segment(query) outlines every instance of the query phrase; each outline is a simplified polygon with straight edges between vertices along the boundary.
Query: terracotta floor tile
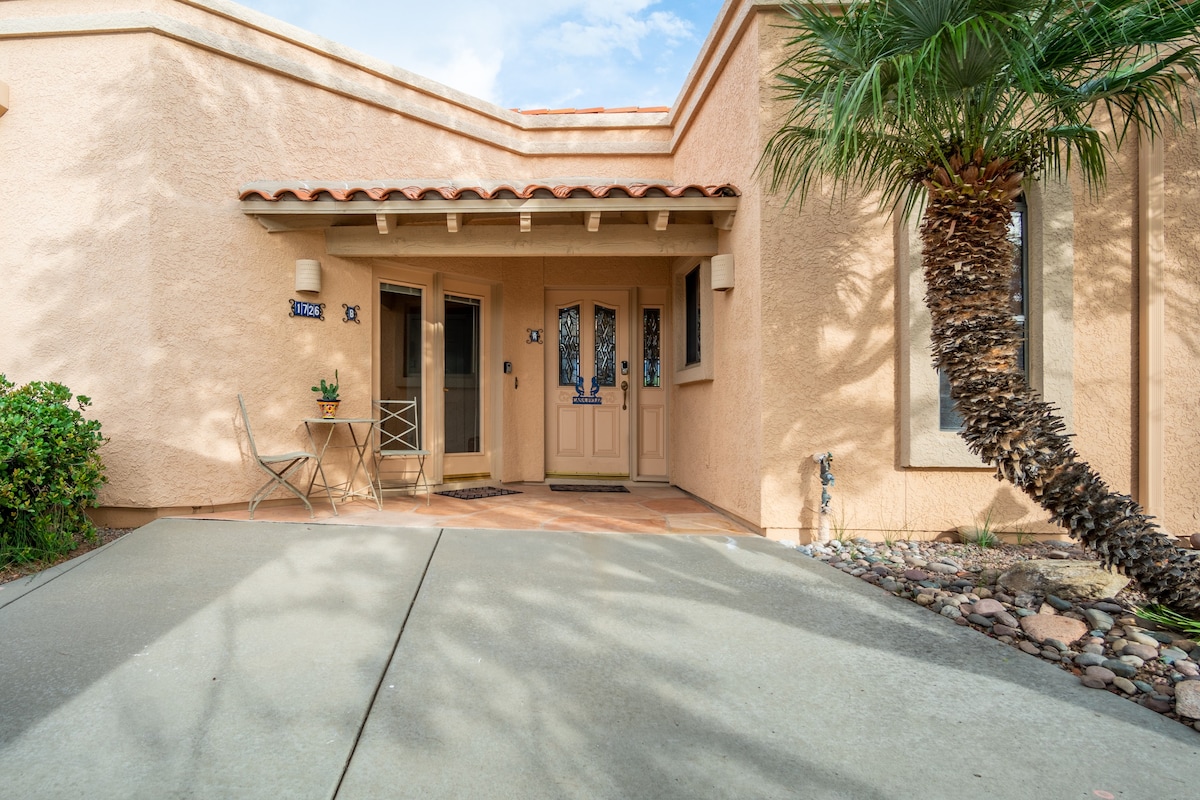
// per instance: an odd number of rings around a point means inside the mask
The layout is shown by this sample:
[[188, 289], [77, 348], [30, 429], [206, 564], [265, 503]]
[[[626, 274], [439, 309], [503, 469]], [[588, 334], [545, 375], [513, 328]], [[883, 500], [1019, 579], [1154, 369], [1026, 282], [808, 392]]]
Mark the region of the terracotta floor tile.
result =
[[640, 504], [647, 508], [667, 515], [684, 514], [714, 513], [712, 509], [696, 500], [684, 497], [677, 497], [673, 499], [657, 499], [644, 501]]
[[650, 533], [663, 531], [664, 521], [660, 518], [653, 520], [606, 518], [591, 516], [563, 517], [549, 520], [543, 524], [542, 529], [552, 531], [610, 532], [621, 533]]
[[[315, 518], [310, 519], [307, 510], [299, 503], [278, 503], [257, 508], [255, 521], [351, 525], [376, 525], [400, 527], [435, 527], [604, 532], [656, 533], [710, 533], [749, 534], [745, 528], [678, 489], [662, 485], [632, 486], [630, 493], [580, 493], [552, 492], [547, 485], [511, 485], [519, 494], [467, 500], [432, 494], [427, 505], [424, 495], [389, 494], [384, 498], [382, 511], [370, 500], [358, 499], [338, 505], [338, 516], [334, 516], [327, 499], [312, 497]], [[198, 518], [247, 520], [248, 510], [243, 508], [190, 516]]]
[[713, 512], [705, 514], [687, 514], [671, 515], [667, 517], [667, 525], [671, 532], [702, 532], [706, 533], [721, 532], [740, 534], [750, 533], [733, 521]]

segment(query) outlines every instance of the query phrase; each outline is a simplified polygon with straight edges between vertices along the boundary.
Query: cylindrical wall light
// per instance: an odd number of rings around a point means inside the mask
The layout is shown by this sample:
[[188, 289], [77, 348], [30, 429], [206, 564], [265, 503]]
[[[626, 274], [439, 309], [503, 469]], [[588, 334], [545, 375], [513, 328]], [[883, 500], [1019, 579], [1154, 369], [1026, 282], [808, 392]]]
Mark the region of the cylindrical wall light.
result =
[[321, 289], [321, 265], [318, 260], [308, 259], [298, 259], [295, 266], [295, 291], [300, 292], [320, 293]]
[[732, 254], [722, 254], [711, 257], [711, 285], [713, 290], [724, 291], [734, 288], [734, 258]]

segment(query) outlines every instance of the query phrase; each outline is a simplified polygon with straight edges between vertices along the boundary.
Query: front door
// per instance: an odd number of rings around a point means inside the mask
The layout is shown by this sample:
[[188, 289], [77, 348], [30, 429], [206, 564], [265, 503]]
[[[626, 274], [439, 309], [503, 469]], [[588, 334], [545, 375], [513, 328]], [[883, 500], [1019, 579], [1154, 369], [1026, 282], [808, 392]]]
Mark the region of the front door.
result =
[[550, 476], [583, 476], [626, 479], [630, 474], [629, 447], [630, 373], [629, 292], [621, 290], [552, 290], [547, 292], [546, 381], [546, 473]]

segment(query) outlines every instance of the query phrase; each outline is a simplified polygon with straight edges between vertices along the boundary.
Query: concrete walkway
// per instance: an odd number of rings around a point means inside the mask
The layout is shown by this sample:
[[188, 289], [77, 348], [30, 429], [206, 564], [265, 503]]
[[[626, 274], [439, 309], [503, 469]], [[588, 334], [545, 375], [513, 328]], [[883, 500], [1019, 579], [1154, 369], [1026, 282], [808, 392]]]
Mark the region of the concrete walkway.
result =
[[753, 537], [593, 534], [162, 519], [46, 574], [0, 587], [0, 798], [588, 798], [1110, 798], [1167, 800], [1200, 797], [1200, 733], [1106, 693], [1082, 688], [1076, 678], [771, 542]]

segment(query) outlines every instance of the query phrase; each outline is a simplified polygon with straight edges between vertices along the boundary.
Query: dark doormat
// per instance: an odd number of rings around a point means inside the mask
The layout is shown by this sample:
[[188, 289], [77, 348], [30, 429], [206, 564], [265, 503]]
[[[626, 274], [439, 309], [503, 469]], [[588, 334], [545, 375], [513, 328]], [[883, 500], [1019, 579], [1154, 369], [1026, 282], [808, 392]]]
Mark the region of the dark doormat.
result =
[[590, 485], [568, 484], [551, 484], [549, 488], [553, 491], [566, 492], [600, 492], [623, 493], [629, 493], [629, 491], [625, 486], [617, 485]]
[[436, 494], [460, 499], [469, 500], [516, 494], [522, 493], [520, 491], [496, 488], [497, 487], [479, 487], [473, 488], [443, 491], [436, 492]]

